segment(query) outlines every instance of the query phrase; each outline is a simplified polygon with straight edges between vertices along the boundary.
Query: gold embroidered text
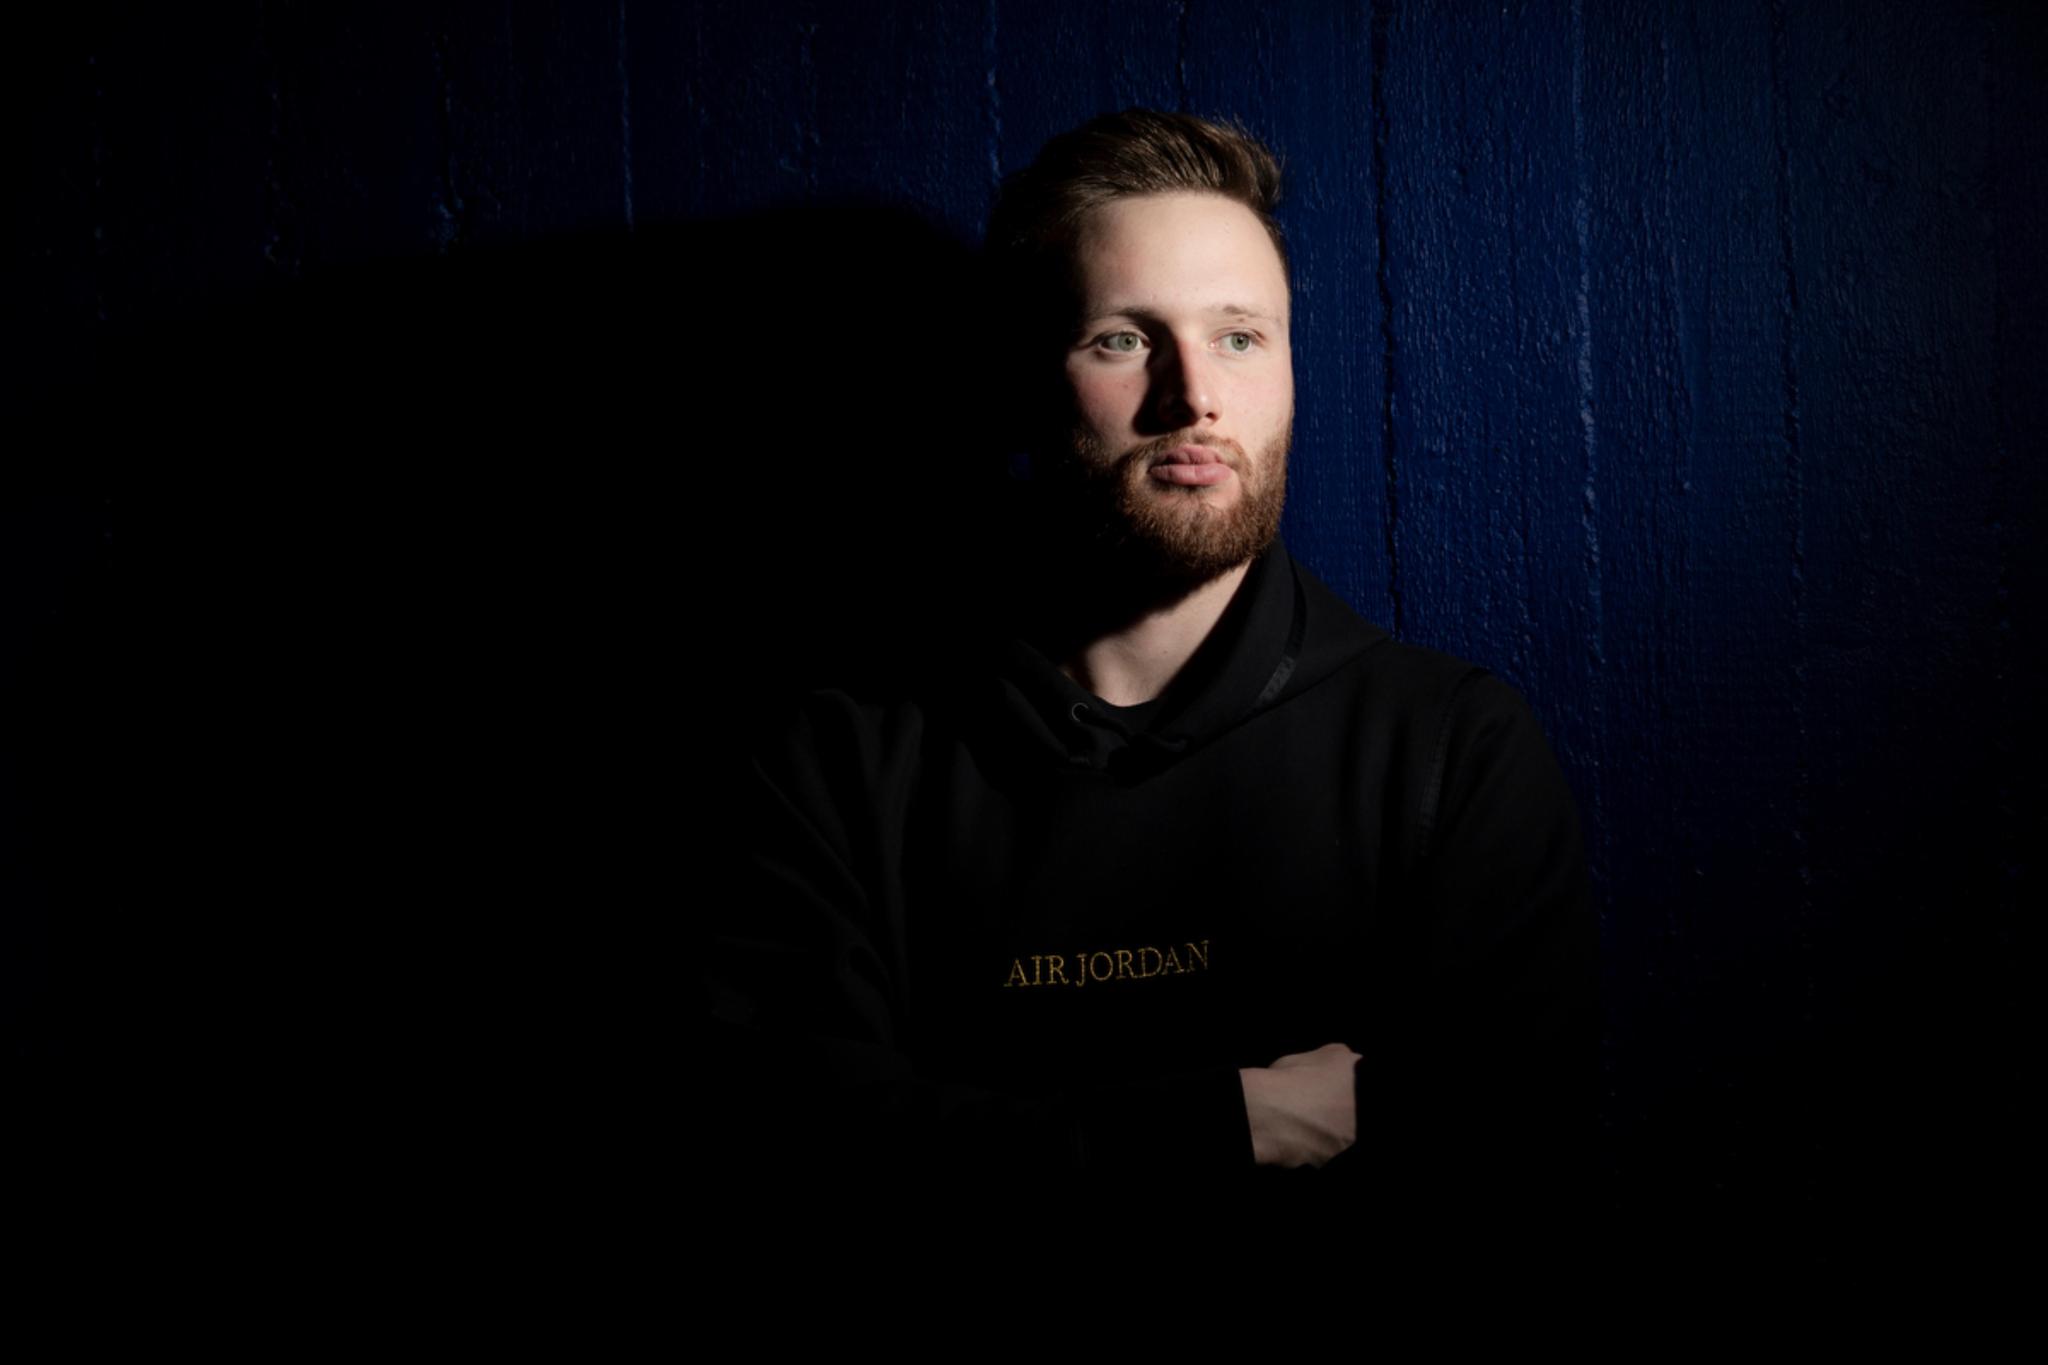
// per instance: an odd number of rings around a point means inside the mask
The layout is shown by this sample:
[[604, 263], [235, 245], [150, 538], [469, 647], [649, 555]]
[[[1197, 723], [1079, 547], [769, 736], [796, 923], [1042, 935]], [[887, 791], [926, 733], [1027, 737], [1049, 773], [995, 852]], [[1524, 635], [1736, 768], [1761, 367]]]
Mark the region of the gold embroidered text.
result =
[[1003, 987], [1070, 986], [1080, 988], [1089, 984], [1187, 974], [1209, 970], [1210, 939], [1163, 947], [1147, 946], [1081, 952], [1069, 957], [1063, 954], [1037, 954], [1015, 958]]

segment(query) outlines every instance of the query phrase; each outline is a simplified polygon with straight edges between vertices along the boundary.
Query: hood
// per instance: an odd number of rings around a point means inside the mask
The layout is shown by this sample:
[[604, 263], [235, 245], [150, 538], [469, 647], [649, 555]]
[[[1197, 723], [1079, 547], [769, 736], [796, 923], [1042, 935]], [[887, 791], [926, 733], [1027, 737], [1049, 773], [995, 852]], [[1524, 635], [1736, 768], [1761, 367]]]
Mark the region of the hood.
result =
[[1277, 538], [1252, 566], [1215, 629], [1162, 697], [1149, 729], [1134, 733], [1102, 707], [1099, 699], [1069, 678], [1031, 642], [1016, 637], [999, 650], [993, 720], [1025, 747], [1062, 766], [1137, 776], [1163, 768], [1260, 712], [1290, 701], [1388, 637], [1367, 623], [1297, 563]]

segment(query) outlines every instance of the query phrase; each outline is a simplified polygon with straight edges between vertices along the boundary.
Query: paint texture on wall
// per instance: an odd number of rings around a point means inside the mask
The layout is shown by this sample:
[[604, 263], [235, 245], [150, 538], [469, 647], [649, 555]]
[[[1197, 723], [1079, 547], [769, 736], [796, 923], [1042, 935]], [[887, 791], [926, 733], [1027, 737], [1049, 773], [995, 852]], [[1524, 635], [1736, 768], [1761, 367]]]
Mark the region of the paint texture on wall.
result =
[[[1000, 177], [1087, 115], [1138, 103], [1237, 119], [1284, 153], [1299, 405], [1287, 542], [1359, 611], [1404, 638], [1487, 664], [1524, 691], [1546, 726], [1584, 811], [1606, 955], [1609, 1162], [1624, 1204], [1831, 1189], [1910, 1155], [1900, 1145], [1956, 1123], [1995, 1129], [2015, 1064], [2017, 913], [2039, 890], [2040, 728], [2022, 705], [2041, 676], [2044, 129], [2043, 43], [2024, 6], [1692, 0], [1663, 3], [901, 3], [704, 2], [680, 5], [265, 8], [65, 26], [31, 59], [8, 279], [12, 383], [24, 399], [75, 383], [108, 334], [160, 339], [183, 317], [289, 282], [387, 279], [410, 264], [584, 240], [680, 243], [699, 263], [634, 305], [634, 273], [587, 274], [572, 254], [530, 293], [578, 327], [593, 291], [618, 301], [637, 331], [591, 342], [734, 461], [830, 432], [863, 442], [975, 429], [974, 355], [1001, 320], [961, 314], [952, 288]], [[432, 401], [453, 355], [416, 336], [401, 351], [427, 459], [529, 458], [517, 394], [545, 380], [494, 349], [462, 385], [462, 421]], [[698, 449], [616, 416], [609, 359], [576, 373], [576, 411], [608, 451]], [[703, 379], [771, 367], [786, 401], [734, 415]], [[220, 422], [237, 420], [235, 377], [223, 374]], [[477, 325], [445, 334], [456, 352], [484, 341]]]

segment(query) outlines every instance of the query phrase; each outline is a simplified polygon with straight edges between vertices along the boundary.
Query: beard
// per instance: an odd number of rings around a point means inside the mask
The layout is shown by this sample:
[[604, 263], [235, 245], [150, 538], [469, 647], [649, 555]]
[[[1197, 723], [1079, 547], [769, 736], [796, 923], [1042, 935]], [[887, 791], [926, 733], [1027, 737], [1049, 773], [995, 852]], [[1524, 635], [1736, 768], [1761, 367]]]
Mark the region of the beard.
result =
[[[1175, 589], [1199, 586], [1261, 554], [1277, 536], [1284, 504], [1286, 463], [1291, 441], [1291, 415], [1287, 426], [1251, 460], [1236, 442], [1203, 440], [1179, 433], [1142, 444], [1117, 456], [1091, 438], [1076, 432], [1071, 439], [1072, 459], [1062, 463], [1063, 516], [1070, 544], [1077, 539], [1088, 558], [1108, 562], [1136, 579]], [[1218, 505], [1212, 489], [1160, 483], [1147, 473], [1152, 463], [1166, 452], [1188, 443], [1207, 446], [1234, 472], [1239, 496], [1227, 507]]]

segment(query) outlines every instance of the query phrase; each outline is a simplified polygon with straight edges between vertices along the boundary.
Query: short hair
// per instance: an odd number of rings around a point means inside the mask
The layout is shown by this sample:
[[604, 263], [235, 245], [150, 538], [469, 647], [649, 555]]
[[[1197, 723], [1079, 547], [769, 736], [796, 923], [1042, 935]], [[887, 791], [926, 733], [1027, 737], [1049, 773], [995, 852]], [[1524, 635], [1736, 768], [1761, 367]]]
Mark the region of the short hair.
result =
[[1120, 198], [1195, 191], [1221, 195], [1247, 207], [1264, 225], [1280, 259], [1284, 278], [1291, 279], [1287, 250], [1275, 213], [1281, 194], [1281, 166], [1272, 152], [1240, 127], [1187, 114], [1134, 108], [1098, 117], [1049, 141], [1031, 165], [1005, 178], [992, 211], [986, 239], [987, 262], [997, 282], [1020, 303], [1044, 308], [1045, 288], [1069, 286], [1072, 255], [1084, 220], [1091, 212]]

